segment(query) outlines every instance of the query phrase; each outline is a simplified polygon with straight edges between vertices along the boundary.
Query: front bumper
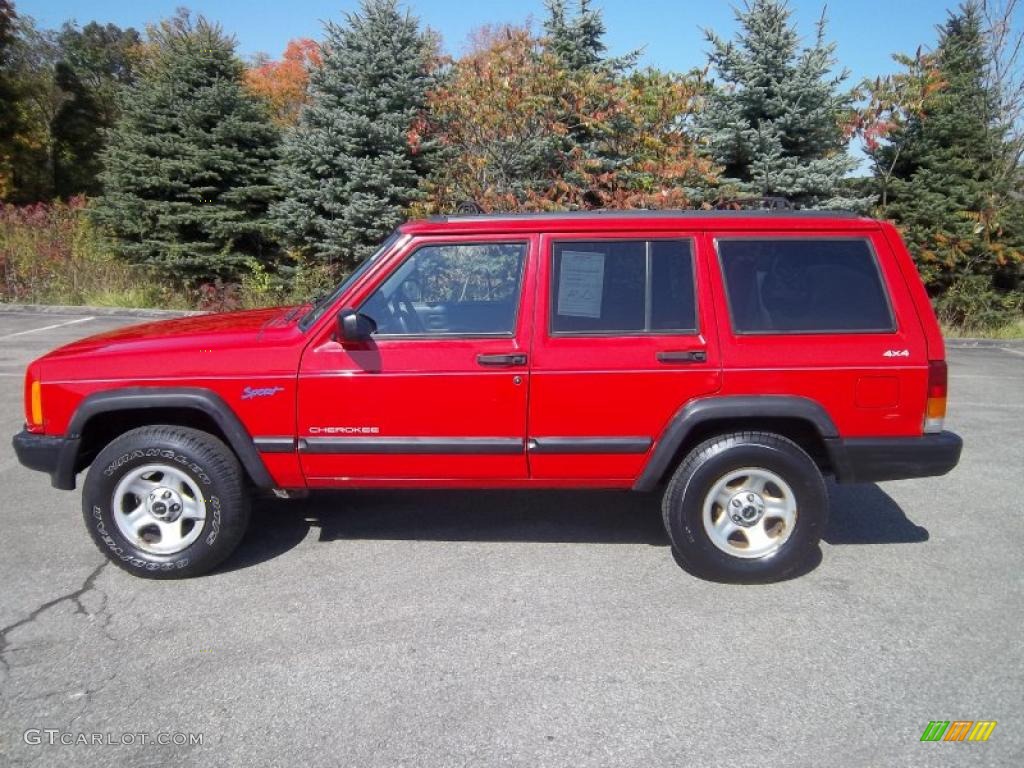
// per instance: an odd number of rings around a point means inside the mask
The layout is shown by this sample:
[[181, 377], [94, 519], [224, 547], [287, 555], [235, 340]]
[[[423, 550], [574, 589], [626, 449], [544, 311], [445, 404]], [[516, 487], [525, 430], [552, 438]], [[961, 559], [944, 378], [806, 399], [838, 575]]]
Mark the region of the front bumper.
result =
[[837, 480], [841, 483], [875, 482], [891, 480], [938, 476], [946, 474], [958, 464], [962, 448], [962, 439], [952, 432], [945, 431], [911, 438], [871, 438], [837, 439], [828, 441], [828, 449]]
[[75, 467], [78, 453], [79, 439], [40, 435], [23, 430], [14, 436], [12, 441], [14, 450], [20, 463], [28, 468], [49, 473], [53, 487], [64, 490], [73, 490], [75, 486]]

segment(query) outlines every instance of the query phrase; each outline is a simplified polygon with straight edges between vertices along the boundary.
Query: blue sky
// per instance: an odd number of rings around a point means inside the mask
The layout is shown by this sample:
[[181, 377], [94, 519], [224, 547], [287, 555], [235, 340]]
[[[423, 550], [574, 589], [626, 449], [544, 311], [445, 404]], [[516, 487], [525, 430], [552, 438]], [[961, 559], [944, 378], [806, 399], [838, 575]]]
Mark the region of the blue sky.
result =
[[[345, 11], [355, 9], [358, 0], [82, 0], [15, 0], [17, 12], [34, 17], [44, 27], [56, 27], [70, 18], [82, 23], [92, 20], [142, 28], [146, 23], [172, 14], [177, 6], [184, 5], [222, 24], [225, 30], [235, 35], [243, 57], [261, 51], [278, 58], [288, 40], [297, 37], [320, 38], [322, 19], [341, 20]], [[730, 3], [721, 0], [598, 0], [594, 4], [603, 9], [611, 52], [616, 54], [639, 48], [643, 50], [642, 62], [668, 69], [684, 70], [704, 64], [706, 47], [701, 30], [707, 27], [730, 37], [736, 28]], [[834, 0], [828, 5], [829, 37], [837, 43], [840, 61], [857, 78], [894, 71], [891, 55], [895, 51], [912, 52], [918, 45], [935, 43], [935, 25], [946, 19], [946, 12], [957, 0]], [[458, 54], [463, 48], [468, 31], [485, 23], [520, 22], [531, 15], [536, 21], [544, 18], [543, 0], [413, 0], [406, 3], [421, 20], [442, 34], [447, 51]], [[790, 0], [801, 33], [809, 37], [825, 3], [820, 0]]]

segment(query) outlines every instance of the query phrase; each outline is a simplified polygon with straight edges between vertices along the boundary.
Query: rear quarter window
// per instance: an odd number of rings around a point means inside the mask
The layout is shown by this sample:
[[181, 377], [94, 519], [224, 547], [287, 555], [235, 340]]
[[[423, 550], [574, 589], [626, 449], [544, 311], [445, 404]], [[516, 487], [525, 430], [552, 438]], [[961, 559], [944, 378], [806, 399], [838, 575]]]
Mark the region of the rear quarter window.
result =
[[873, 249], [867, 239], [757, 238], [721, 238], [716, 244], [734, 332], [743, 334], [806, 333], [870, 333], [893, 332], [895, 328], [891, 307]]

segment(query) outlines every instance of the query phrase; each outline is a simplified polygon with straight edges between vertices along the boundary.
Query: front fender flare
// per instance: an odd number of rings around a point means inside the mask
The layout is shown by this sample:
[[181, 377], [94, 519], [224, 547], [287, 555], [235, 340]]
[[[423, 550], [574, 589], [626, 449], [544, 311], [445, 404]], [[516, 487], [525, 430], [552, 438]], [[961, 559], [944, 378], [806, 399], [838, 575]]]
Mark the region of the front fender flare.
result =
[[[274, 488], [274, 483], [256, 448], [252, 438], [236, 414], [220, 396], [208, 389], [196, 388], [131, 387], [94, 393], [84, 398], [72, 416], [64, 436], [79, 445], [85, 425], [97, 415], [119, 411], [152, 408], [177, 408], [202, 412], [213, 420], [222, 432], [252, 481], [259, 488]], [[62, 482], [59, 487], [73, 489], [75, 485], [75, 461], [62, 461], [61, 478], [55, 478], [55, 483]]]

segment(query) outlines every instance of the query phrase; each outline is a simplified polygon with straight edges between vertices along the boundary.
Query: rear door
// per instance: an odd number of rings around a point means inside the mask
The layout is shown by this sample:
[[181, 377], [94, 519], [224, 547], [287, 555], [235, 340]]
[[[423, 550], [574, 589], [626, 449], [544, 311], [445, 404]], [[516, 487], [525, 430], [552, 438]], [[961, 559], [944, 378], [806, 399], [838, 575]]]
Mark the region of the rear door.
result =
[[396, 258], [387, 275], [355, 300], [359, 311], [373, 318], [378, 328], [370, 342], [361, 345], [341, 344], [330, 332], [305, 351], [299, 379], [298, 428], [303, 470], [311, 486], [358, 485], [447, 484], [459, 480], [521, 480], [526, 478], [525, 434], [532, 301], [530, 255], [536, 240], [530, 236], [414, 238]]
[[542, 236], [536, 324], [533, 347], [528, 439], [531, 478], [595, 485], [628, 485], [640, 473], [657, 439], [673, 415], [690, 399], [716, 391], [720, 382], [720, 358], [714, 326], [714, 313], [706, 286], [708, 282], [706, 259], [699, 258], [699, 237], [689, 232], [649, 234], [626, 233], [611, 235], [550, 234]]

